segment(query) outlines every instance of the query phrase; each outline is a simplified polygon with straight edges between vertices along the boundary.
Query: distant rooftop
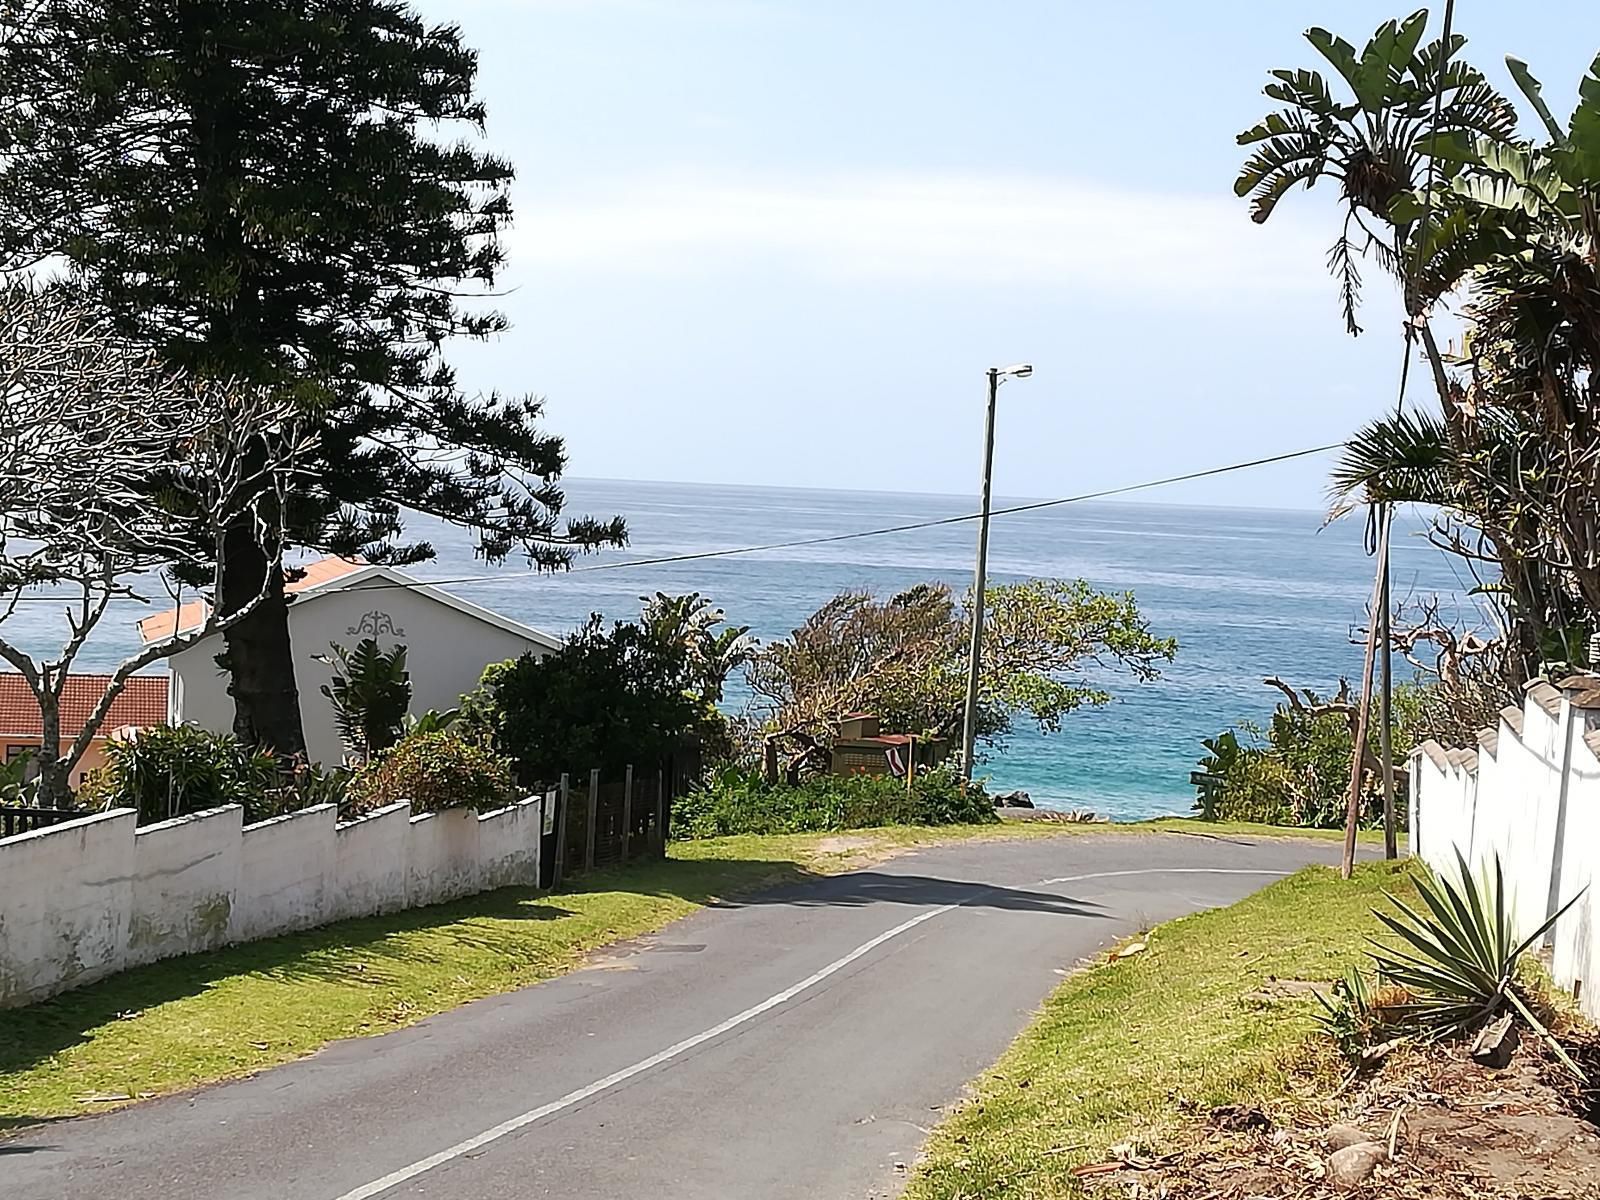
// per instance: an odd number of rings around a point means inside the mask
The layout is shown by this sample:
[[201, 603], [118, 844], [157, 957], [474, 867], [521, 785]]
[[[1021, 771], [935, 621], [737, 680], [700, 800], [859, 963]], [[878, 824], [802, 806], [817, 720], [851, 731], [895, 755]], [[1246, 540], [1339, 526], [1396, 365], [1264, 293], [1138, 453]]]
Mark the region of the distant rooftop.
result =
[[[142, 642], [148, 644], [171, 638], [176, 631], [187, 632], [200, 627], [209, 615], [209, 605], [203, 600], [197, 599], [182, 604], [178, 610], [167, 609], [144, 618], [137, 623]], [[301, 578], [286, 585], [285, 591], [292, 594], [318, 587], [365, 568], [369, 565], [360, 560], [332, 556], [317, 560], [296, 569], [303, 573]]]
[[[165, 724], [168, 717], [168, 677], [164, 675], [137, 675], [130, 677], [112, 704], [102, 727], [105, 734], [129, 726], [143, 728]], [[0, 676], [0, 736], [13, 738], [41, 736], [42, 730], [38, 705], [23, 678], [15, 672], [2, 672]], [[111, 680], [109, 675], [71, 674], [66, 680], [61, 700], [60, 733], [63, 738], [77, 737]]]

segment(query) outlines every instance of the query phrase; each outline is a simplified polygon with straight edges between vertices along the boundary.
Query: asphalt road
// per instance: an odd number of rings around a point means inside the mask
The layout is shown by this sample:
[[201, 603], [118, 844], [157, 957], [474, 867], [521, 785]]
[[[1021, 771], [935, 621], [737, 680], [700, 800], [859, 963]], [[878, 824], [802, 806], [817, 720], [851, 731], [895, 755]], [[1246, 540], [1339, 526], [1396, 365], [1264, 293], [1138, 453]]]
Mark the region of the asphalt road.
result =
[[903, 856], [877, 868], [770, 892], [742, 903], [707, 910], [605, 954], [590, 968], [511, 994], [475, 1003], [383, 1037], [352, 1040], [260, 1076], [103, 1115], [55, 1123], [0, 1140], [0, 1197], [8, 1200], [358, 1200], [395, 1197], [704, 1200], [861, 1200], [895, 1194], [927, 1130], [970, 1080], [998, 1057], [1061, 975], [1099, 948], [1151, 923], [1234, 900], [1307, 863], [1336, 861], [1333, 844], [1170, 835], [1092, 836], [948, 846]]

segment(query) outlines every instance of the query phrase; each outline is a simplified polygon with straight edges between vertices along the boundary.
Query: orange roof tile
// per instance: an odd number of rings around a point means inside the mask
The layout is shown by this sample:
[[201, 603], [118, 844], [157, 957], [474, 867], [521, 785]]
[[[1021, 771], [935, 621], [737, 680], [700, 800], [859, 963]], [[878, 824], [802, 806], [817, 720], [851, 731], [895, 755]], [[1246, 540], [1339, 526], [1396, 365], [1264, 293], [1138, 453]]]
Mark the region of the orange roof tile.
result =
[[[195, 629], [205, 621], [210, 609], [205, 601], [196, 599], [182, 604], [176, 614], [170, 609], [155, 613], [140, 620], [137, 625], [142, 640], [147, 644], [167, 639], [177, 632]], [[299, 570], [303, 571], [302, 577], [286, 585], [285, 592], [294, 594], [332, 581], [362, 569], [369, 564], [362, 561], [331, 556], [304, 565]]]
[[[146, 727], [165, 724], [168, 718], [169, 678], [164, 675], [136, 675], [129, 678], [112, 704], [101, 729], [105, 735], [125, 726]], [[0, 737], [38, 737], [42, 732], [38, 705], [21, 675], [14, 672], [0, 672]], [[63, 738], [75, 737], [104, 693], [111, 677], [106, 675], [75, 675], [68, 675], [62, 695], [60, 729]]]

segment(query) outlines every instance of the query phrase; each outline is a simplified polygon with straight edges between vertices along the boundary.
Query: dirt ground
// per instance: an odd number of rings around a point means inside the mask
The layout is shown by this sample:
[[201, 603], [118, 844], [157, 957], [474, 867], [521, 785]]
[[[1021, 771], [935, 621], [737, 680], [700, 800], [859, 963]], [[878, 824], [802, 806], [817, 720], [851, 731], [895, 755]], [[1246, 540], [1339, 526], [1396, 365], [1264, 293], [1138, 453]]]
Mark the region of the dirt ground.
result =
[[[1197, 1114], [1189, 1146], [1163, 1158], [1141, 1158], [1134, 1148], [1123, 1148], [1124, 1165], [1107, 1163], [1078, 1170], [1092, 1194], [1105, 1200], [1302, 1200], [1341, 1197], [1393, 1197], [1397, 1200], [1598, 1200], [1600, 1192], [1600, 1037], [1586, 1033], [1565, 1039], [1591, 1084], [1585, 1089], [1537, 1040], [1524, 1036], [1509, 1066], [1496, 1071], [1473, 1063], [1461, 1045], [1396, 1051], [1377, 1073], [1349, 1081], [1336, 1095], [1306, 1098], [1280, 1113], [1233, 1107]], [[1365, 1182], [1344, 1188], [1330, 1172], [1330, 1154], [1339, 1142], [1363, 1138], [1380, 1144], [1383, 1159]]]

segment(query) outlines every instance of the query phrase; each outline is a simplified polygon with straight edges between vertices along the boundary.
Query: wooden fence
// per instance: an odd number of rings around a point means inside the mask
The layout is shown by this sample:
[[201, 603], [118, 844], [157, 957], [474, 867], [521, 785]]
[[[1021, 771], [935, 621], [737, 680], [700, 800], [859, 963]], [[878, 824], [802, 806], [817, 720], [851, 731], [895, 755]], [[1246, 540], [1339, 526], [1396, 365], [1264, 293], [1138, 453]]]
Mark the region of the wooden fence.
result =
[[564, 774], [554, 789], [555, 809], [552, 886], [579, 872], [623, 864], [643, 858], [663, 858], [669, 837], [672, 798], [685, 793], [699, 778], [698, 756], [691, 750], [678, 753], [651, 767], [626, 766], [620, 778], [595, 769], [581, 775]]
[[0, 804], [0, 838], [7, 838], [42, 829], [87, 815], [84, 811], [55, 808], [39, 808]]

